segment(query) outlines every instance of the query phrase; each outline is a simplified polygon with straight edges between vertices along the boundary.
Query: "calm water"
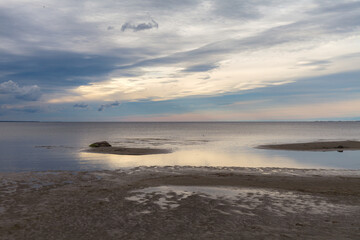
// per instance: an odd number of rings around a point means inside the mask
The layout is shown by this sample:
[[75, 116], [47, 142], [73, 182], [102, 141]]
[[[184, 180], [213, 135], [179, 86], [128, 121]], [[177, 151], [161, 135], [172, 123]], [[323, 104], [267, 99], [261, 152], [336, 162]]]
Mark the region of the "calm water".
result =
[[[318, 140], [360, 140], [360, 122], [325, 122], [303, 123], [8, 123], [2, 122], [0, 126], [0, 171], [55, 170], [78, 170], [111, 169], [143, 165], [150, 166], [157, 165], [161, 166], [168, 165], [217, 166], [308, 168], [333, 168], [360, 169], [360, 151], [330, 152], [303, 152], [253, 149], [259, 144], [276, 143], [299, 142]], [[102, 140], [108, 140], [113, 146], [170, 148], [175, 151], [170, 154], [141, 156], [124, 156], [104, 154], [87, 153], [83, 151], [90, 143]]]

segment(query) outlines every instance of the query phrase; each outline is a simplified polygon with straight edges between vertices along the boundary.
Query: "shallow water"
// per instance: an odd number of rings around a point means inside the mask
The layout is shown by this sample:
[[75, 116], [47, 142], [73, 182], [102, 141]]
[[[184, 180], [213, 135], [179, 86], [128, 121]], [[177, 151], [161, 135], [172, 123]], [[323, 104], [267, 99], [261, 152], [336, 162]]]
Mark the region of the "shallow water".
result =
[[126, 199], [130, 201], [135, 201], [146, 206], [150, 201], [156, 204], [162, 209], [171, 209], [179, 207], [183, 200], [195, 195], [202, 197], [209, 198], [222, 201], [225, 205], [231, 205], [237, 209], [230, 209], [230, 212], [221, 212], [224, 214], [229, 214], [234, 213], [253, 215], [252, 210], [261, 208], [265, 208], [273, 214], [280, 216], [284, 216], [289, 213], [296, 214], [334, 214], [357, 211], [359, 210], [359, 206], [355, 206], [340, 204], [334, 204], [329, 202], [324, 198], [302, 193], [289, 191], [281, 191], [273, 189], [247, 188], [224, 187], [204, 186], [160, 186], [156, 187], [151, 187], [132, 191]]
[[[175, 165], [206, 166], [268, 167], [305, 168], [333, 168], [360, 169], [360, 151], [328, 152], [302, 152], [255, 149], [254, 147], [263, 144], [328, 140], [360, 140], [360, 122], [260, 123], [97, 123], [12, 123], [0, 122], [0, 171], [57, 170], [79, 170], [114, 169], [123, 167], [148, 166], [156, 165], [160, 166]], [[125, 156], [106, 154], [87, 153], [83, 151], [90, 143], [107, 139], [113, 146], [134, 147], [169, 148], [174, 152], [170, 154], [139, 156]]]

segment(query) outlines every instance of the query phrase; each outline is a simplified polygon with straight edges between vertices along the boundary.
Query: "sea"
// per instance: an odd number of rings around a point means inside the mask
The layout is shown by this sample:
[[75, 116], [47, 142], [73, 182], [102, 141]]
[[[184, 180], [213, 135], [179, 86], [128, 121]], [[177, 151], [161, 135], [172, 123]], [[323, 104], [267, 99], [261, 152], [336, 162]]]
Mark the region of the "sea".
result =
[[[109, 170], [142, 166], [194, 166], [272, 168], [325, 169], [360, 169], [360, 151], [328, 152], [291, 151], [258, 149], [255, 147], [264, 144], [297, 143], [301, 142], [343, 140], [360, 140], [360, 122], [156, 122], [61, 122], [0, 122], [0, 172], [38, 171], [51, 170], [73, 170], [77, 171], [102, 170]], [[107, 141], [114, 146], [137, 148], [160, 148], [171, 149], [173, 153], [138, 156], [133, 156], [91, 153], [87, 152], [88, 145], [98, 141]]]

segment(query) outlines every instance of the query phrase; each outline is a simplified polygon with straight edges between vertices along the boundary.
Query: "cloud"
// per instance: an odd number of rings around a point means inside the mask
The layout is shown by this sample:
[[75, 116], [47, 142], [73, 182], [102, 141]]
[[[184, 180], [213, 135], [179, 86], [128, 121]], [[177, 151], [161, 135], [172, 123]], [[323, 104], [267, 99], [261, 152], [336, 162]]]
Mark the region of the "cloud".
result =
[[322, 120], [344, 118], [358, 118], [360, 115], [357, 110], [360, 103], [360, 99], [356, 99], [352, 100], [324, 103], [298, 104], [281, 106], [273, 106], [265, 108], [260, 108], [238, 111], [210, 110], [173, 114], [161, 114], [129, 116], [122, 118], [123, 121], [153, 121], [157, 122], [166, 121], [239, 121], [265, 121], [272, 120], [270, 121], [293, 120]]
[[14, 105], [3, 104], [5, 105], [0, 105], [0, 114], [8, 113], [13, 112], [33, 113], [36, 113], [41, 111], [41, 108], [34, 106], [18, 105], [12, 106]]
[[211, 70], [215, 69], [219, 67], [218, 65], [214, 64], [210, 63], [212, 64], [205, 64], [195, 65], [188, 67], [187, 68], [182, 71], [184, 72], [207, 72]]
[[[0, 71], [8, 71], [9, 73], [6, 77], [18, 82], [26, 81], [49, 85], [57, 88], [60, 86], [62, 87], [86, 84], [91, 78], [91, 81], [96, 81], [96, 78], [107, 75], [116, 69], [117, 66], [133, 62], [138, 59], [141, 59], [144, 54], [147, 54], [145, 49], [138, 48], [139, 52], [128, 49], [120, 48], [115, 50], [112, 54], [105, 55], [95, 54], [78, 53], [65, 51], [38, 51], [34, 54], [26, 55], [24, 56], [20, 55], [0, 54]], [[5, 78], [0, 76], [0, 80]]]
[[125, 31], [128, 29], [132, 29], [133, 31], [134, 32], [146, 30], [154, 28], [158, 28], [159, 26], [157, 22], [155, 20], [151, 19], [151, 22], [146, 23], [134, 24], [127, 22], [122, 25], [121, 30], [122, 31], [124, 32]]
[[298, 65], [305, 66], [314, 66], [323, 65], [327, 65], [331, 64], [331, 61], [329, 60], [311, 60], [309, 61], [302, 61], [298, 63]]
[[8, 95], [13, 96], [18, 99], [20, 100], [29, 101], [34, 101], [38, 100], [41, 96], [42, 94], [39, 87], [37, 85], [27, 86], [20, 87], [18, 84], [10, 80], [11, 81], [4, 82], [0, 84], [0, 94]]
[[324, 70], [328, 68], [332, 63], [332, 61], [330, 60], [326, 60], [327, 59], [323, 60], [311, 60], [299, 61], [297, 64], [298, 66], [303, 67], [309, 67], [315, 70]]
[[228, 0], [216, 0], [218, 1], [214, 1], [214, 3], [213, 12], [217, 15], [226, 18], [232, 18], [244, 20], [248, 20], [260, 18], [264, 15], [260, 13], [259, 8], [262, 6], [268, 5], [268, 3], [266, 2], [270, 2], [272, 1], [254, 1], [244, 0], [240, 1]]
[[[155, 101], [166, 99], [178, 99], [189, 96], [215, 96], [262, 87], [293, 81], [306, 77], [359, 69], [358, 64], [359, 57], [345, 59], [335, 58], [342, 54], [351, 54], [359, 51], [360, 13], [360, 2], [352, 0], [333, 1], [327, 0], [301, 0], [297, 1], [285, 0], [220, 0], [118, 1], [108, 0], [100, 1], [86, 0], [82, 1], [54, 0], [48, 3], [45, 8], [30, 1], [20, 0], [0, 3], [0, 60], [0, 83], [6, 82], [10, 79], [22, 89], [26, 86], [41, 86], [43, 104], [51, 104], [50, 99], [62, 99], [56, 103], [73, 102], [63, 107], [72, 109], [77, 104], [92, 102], [105, 111], [107, 104], [116, 101]], [[36, 94], [24, 94], [25, 90], [8, 90], [0, 95], [0, 102], [4, 103], [11, 99], [11, 104], [24, 100], [37, 99]], [[37, 93], [35, 88], [27, 92]], [[186, 103], [186, 108], [194, 103]], [[152, 29], [158, 29], [154, 35]], [[156, 20], [151, 19], [150, 13]]]
[[340, 3], [331, 1], [331, 3], [330, 4], [322, 5], [322, 2], [318, 3], [320, 6], [317, 8], [308, 12], [318, 14], [321, 13], [341, 13], [346, 12], [353, 11], [360, 8], [360, 2], [357, 1]]
[[[306, 105], [317, 104], [332, 103], [338, 101], [346, 101], [354, 99], [359, 99], [360, 81], [359, 81], [360, 72], [345, 72], [345, 73], [329, 75], [314, 78], [300, 79], [288, 84], [256, 89], [217, 96], [193, 97], [188, 97], [162, 101], [152, 101], [154, 102], [145, 101], [123, 102], [122, 105], [121, 118], [116, 120], [133, 121], [141, 121], [150, 120], [156, 115], [163, 115], [174, 114], [173, 121], [190, 120], [211, 120], [210, 115], [207, 119], [193, 118], [187, 115], [188, 119], [178, 114], [209, 112], [221, 109], [228, 115], [219, 114], [219, 120], [225, 120], [231, 117], [231, 113], [235, 114], [242, 113], [253, 113], [254, 118], [252, 119], [248, 116], [247, 120], [256, 120], [256, 116], [262, 116], [259, 114], [255, 114], [254, 111], [261, 111], [268, 108], [272, 109], [291, 105], [308, 104]], [[125, 116], [134, 116], [129, 118]], [[336, 113], [342, 114], [341, 111]]]
[[116, 102], [108, 104], [104, 104], [99, 107], [98, 111], [103, 111], [105, 109], [117, 106], [121, 105], [120, 104], [117, 100]]
[[231, 55], [251, 52], [278, 47], [288, 48], [287, 51], [296, 51], [296, 47], [300, 47], [307, 44], [318, 45], [352, 36], [359, 31], [360, 25], [360, 11], [350, 11], [350, 9], [345, 9], [348, 11], [346, 15], [334, 12], [320, 14], [295, 21], [291, 21], [287, 23], [266, 28], [262, 31], [259, 31], [250, 36], [235, 38], [231, 35], [225, 35], [222, 40], [209, 42], [198, 47], [193, 48], [189, 50], [180, 51], [159, 57], [154, 57], [139, 61], [131, 65], [124, 65], [119, 68], [121, 69], [139, 68], [143, 67], [163, 65], [185, 65], [206, 60], [208, 65], [216, 66], [222, 61], [231, 57]]
[[74, 104], [73, 107], [76, 108], [82, 108], [83, 109], [88, 107], [88, 104], [82, 103], [78, 103], [80, 104]]

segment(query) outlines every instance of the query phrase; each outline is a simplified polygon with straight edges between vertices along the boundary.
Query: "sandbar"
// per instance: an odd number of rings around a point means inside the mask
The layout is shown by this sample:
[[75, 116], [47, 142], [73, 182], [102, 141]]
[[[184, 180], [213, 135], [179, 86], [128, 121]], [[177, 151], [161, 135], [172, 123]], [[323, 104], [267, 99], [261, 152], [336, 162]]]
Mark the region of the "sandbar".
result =
[[169, 149], [148, 148], [136, 148], [116, 147], [97, 147], [95, 148], [90, 148], [86, 150], [87, 152], [98, 153], [110, 154], [125, 155], [142, 155], [161, 154], [165, 154], [170, 153], [173, 151]]
[[263, 149], [282, 150], [303, 151], [336, 151], [341, 152], [347, 150], [360, 150], [360, 142], [358, 141], [314, 141], [316, 142], [297, 143], [277, 144], [261, 145], [256, 148]]

